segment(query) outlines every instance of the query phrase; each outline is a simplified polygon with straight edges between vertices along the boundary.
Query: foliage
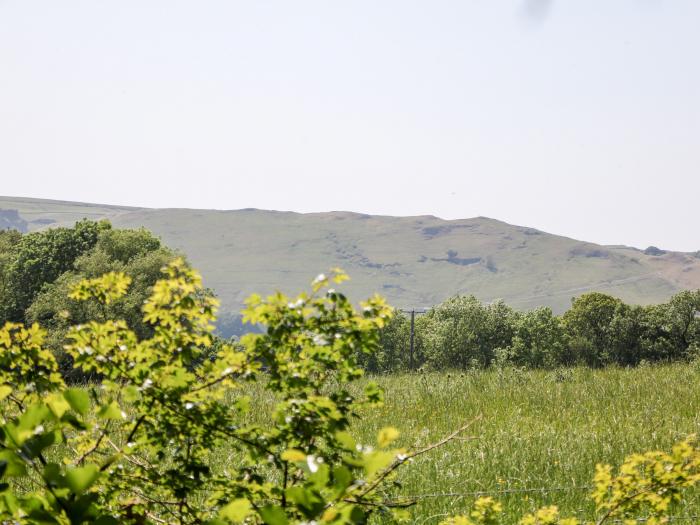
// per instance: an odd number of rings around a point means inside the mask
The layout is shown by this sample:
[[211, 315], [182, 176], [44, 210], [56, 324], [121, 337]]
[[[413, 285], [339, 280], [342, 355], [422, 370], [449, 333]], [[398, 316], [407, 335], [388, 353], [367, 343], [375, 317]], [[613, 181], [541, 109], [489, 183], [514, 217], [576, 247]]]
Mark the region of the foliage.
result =
[[526, 366], [538, 368], [552, 368], [567, 361], [568, 337], [560, 318], [556, 317], [548, 307], [543, 307], [522, 314], [515, 317], [515, 334], [507, 348], [507, 356], [510, 361], [519, 366]]
[[4, 298], [6, 293], [7, 273], [7, 269], [11, 261], [11, 253], [15, 246], [20, 240], [22, 236], [17, 230], [0, 230], [0, 298]]
[[[152, 331], [148, 323], [143, 322], [141, 308], [151, 291], [153, 285], [161, 275], [160, 269], [176, 257], [172, 251], [162, 246], [160, 241], [146, 230], [113, 230], [108, 223], [98, 223], [83, 221], [73, 229], [60, 229], [61, 250], [67, 245], [80, 242], [79, 231], [97, 232], [94, 237], [80, 249], [74, 245], [68, 252], [80, 254], [76, 257], [66, 257], [57, 272], [48, 272], [47, 268], [53, 265], [50, 250], [39, 251], [37, 246], [58, 244], [54, 230], [29, 234], [19, 238], [14, 247], [0, 252], [17, 266], [23, 249], [25, 243], [34, 250], [32, 268], [41, 268], [46, 277], [37, 291], [33, 293], [31, 302], [17, 318], [16, 322], [39, 323], [47, 332], [44, 344], [54, 352], [64, 375], [72, 379], [84, 379], [84, 375], [72, 369], [71, 361], [62, 348], [67, 343], [66, 335], [70, 326], [95, 320], [103, 321], [109, 318], [124, 319], [139, 337], [147, 337]], [[99, 281], [100, 276], [108, 273], [125, 274], [131, 283], [126, 293], [119, 293], [104, 301], [74, 301], [68, 297], [71, 289], [83, 279]], [[13, 293], [0, 294], [4, 303], [13, 303]]]
[[[383, 328], [380, 333], [380, 347], [384, 350], [371, 353], [365, 353], [358, 355], [359, 361], [366, 370], [373, 372], [384, 372], [410, 370], [410, 320], [399, 312], [394, 312]], [[414, 356], [421, 361], [420, 357]]]
[[495, 349], [507, 347], [513, 336], [515, 311], [500, 301], [489, 305], [484, 305], [473, 296], [455, 296], [429, 311], [424, 317], [427, 330], [423, 332], [425, 364], [432, 368], [455, 367], [459, 368], [482, 367], [490, 365], [495, 357]]
[[[241, 348], [222, 344], [216, 358], [194, 366], [213, 341], [211, 333], [217, 301], [202, 292], [200, 277], [178, 259], [166, 267], [167, 278], [157, 282], [143, 309], [144, 320], [152, 326], [152, 335], [142, 339], [122, 320], [92, 321], [70, 328], [67, 349], [79, 370], [104, 377], [100, 385], [87, 391], [65, 387], [52, 354], [42, 348], [43, 331], [35, 325], [29, 330], [8, 324], [1, 333], [2, 358], [11, 364], [2, 374], [2, 467], [4, 477], [11, 480], [0, 488], [0, 519], [34, 523], [128, 523], [165, 522], [214, 524], [247, 521], [274, 525], [292, 522], [361, 523], [372, 513], [393, 511], [384, 505], [379, 491], [391, 478], [395, 469], [417, 454], [390, 448], [398, 434], [391, 426], [380, 431], [375, 446], [357, 444], [348, 432], [351, 421], [362, 407], [381, 404], [383, 394], [371, 383], [359, 398], [345, 386], [364, 374], [353, 356], [376, 349], [379, 331], [392, 312], [378, 296], [368, 300], [357, 314], [345, 296], [327, 287], [346, 278], [340, 271], [314, 281], [313, 292], [290, 299], [279, 293], [266, 299], [250, 297], [245, 315], [248, 321], [267, 326], [267, 333], [244, 336]], [[117, 272], [75, 284], [71, 295], [76, 300], [106, 304], [125, 293], [130, 278]], [[235, 391], [242, 383], [262, 381], [278, 401], [266, 425], [245, 424], [250, 399]], [[211, 451], [225, 445], [238, 456], [235, 472], [217, 470]]]
[[[526, 312], [517, 312], [500, 301], [485, 305], [472, 296], [450, 298], [419, 318], [415, 327], [415, 366], [436, 369], [468, 369], [508, 365], [536, 368], [551, 368], [576, 365], [596, 367], [613, 364], [633, 367], [643, 362], [687, 360], [700, 353], [700, 290], [679, 292], [666, 304], [647, 306], [630, 306], [618, 299], [602, 293], [587, 293], [573, 300], [571, 308], [562, 317], [555, 316], [549, 308], [540, 308]], [[381, 352], [366, 362], [368, 369], [375, 372], [408, 370], [408, 351], [410, 336], [410, 325], [405, 318], [398, 317], [383, 329]]]
[[3, 293], [0, 297], [0, 322], [24, 322], [24, 313], [41, 289], [44, 284], [53, 282], [63, 273], [71, 269], [76, 259], [88, 251], [96, 244], [100, 231], [111, 228], [109, 223], [84, 220], [77, 223], [74, 228], [56, 228], [24, 235], [9, 246], [9, 253], [2, 250], [8, 260], [3, 269]]
[[577, 352], [573, 359], [593, 366], [597, 366], [614, 362], [622, 347], [621, 342], [621, 332], [617, 328], [621, 319], [627, 318], [630, 307], [618, 299], [598, 292], [591, 292], [583, 295], [573, 300], [571, 308], [564, 314], [563, 319], [568, 332], [574, 340], [581, 342], [580, 346], [574, 348]]

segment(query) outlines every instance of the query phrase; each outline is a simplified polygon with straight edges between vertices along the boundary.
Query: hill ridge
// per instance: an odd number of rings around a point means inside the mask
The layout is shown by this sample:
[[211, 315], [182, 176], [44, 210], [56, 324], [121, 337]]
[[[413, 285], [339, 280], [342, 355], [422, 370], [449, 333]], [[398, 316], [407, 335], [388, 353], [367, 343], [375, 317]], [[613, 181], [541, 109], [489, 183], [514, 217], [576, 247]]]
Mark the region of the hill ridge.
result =
[[605, 291], [632, 303], [660, 302], [682, 289], [700, 288], [700, 258], [694, 254], [662, 250], [652, 255], [634, 247], [601, 245], [487, 217], [444, 219], [429, 215], [403, 217], [340, 211], [306, 213], [257, 209], [215, 210], [184, 208], [148, 208], [17, 197], [0, 197], [0, 227], [12, 227], [13, 221], [28, 231], [74, 223], [81, 218], [108, 219], [117, 227], [145, 227], [155, 232], [169, 245], [184, 252], [203, 274], [206, 283], [220, 295], [225, 313], [237, 312], [250, 292], [268, 293], [278, 289], [290, 293], [306, 288], [315, 274], [339, 265], [353, 277], [346, 289], [354, 300], [379, 292], [395, 306], [406, 308], [435, 304], [454, 294], [473, 294], [486, 302], [500, 298], [519, 308], [549, 306], [559, 313], [569, 307], [571, 296], [591, 290]]

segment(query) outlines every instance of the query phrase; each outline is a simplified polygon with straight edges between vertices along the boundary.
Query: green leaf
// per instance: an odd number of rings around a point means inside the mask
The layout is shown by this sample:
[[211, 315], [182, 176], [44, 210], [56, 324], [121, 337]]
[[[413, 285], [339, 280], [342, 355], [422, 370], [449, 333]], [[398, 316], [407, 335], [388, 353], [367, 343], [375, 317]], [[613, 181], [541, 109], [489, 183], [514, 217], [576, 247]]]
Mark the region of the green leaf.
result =
[[299, 486], [295, 486], [286, 490], [286, 494], [289, 500], [293, 501], [298, 506], [300, 511], [308, 518], [312, 518], [318, 515], [323, 509], [324, 505], [324, 501], [313, 491], [304, 487]]
[[124, 417], [123, 413], [116, 401], [111, 401], [110, 403], [101, 407], [97, 413], [97, 416], [104, 419], [119, 420], [123, 419]]
[[337, 466], [333, 471], [333, 479], [334, 481], [333, 486], [338, 494], [343, 493], [351, 484], [353, 480], [352, 474], [348, 468], [344, 466]]
[[23, 438], [26, 439], [40, 428], [39, 426], [49, 417], [49, 410], [47, 406], [43, 404], [33, 404], [19, 417], [17, 427], [20, 432], [25, 431], [30, 433], [26, 436]]
[[123, 389], [123, 399], [127, 402], [131, 403], [139, 399], [140, 393], [137, 387], [133, 385], [130, 385]]
[[386, 427], [381, 429], [378, 435], [377, 441], [379, 448], [384, 448], [388, 446], [396, 440], [399, 436], [399, 431], [393, 427]]
[[356, 447], [356, 442], [349, 432], [343, 431], [335, 433], [336, 440], [341, 444], [344, 449], [350, 451], [354, 451]]
[[94, 464], [89, 464], [83, 467], [68, 468], [65, 477], [66, 483], [72, 492], [79, 495], [86, 491], [98, 478], [100, 474], [98, 467]]
[[11, 386], [7, 385], [1, 385], [0, 388], [0, 401], [1, 401], [7, 397], [12, 393], [13, 389]]
[[50, 396], [46, 399], [46, 403], [50, 410], [56, 417], [60, 419], [71, 407], [67, 401], [59, 392]]
[[368, 477], [372, 477], [373, 475], [389, 466], [396, 455], [392, 452], [376, 451], [365, 456], [364, 461], [364, 468]]
[[279, 506], [267, 505], [259, 510], [259, 513], [264, 522], [268, 525], [288, 525], [288, 519], [283, 509]]
[[5, 464], [4, 476], [9, 478], [10, 477], [22, 476], [26, 475], [26, 465], [15, 453], [9, 450], [0, 451], [0, 462]]
[[75, 429], [80, 431], [88, 429], [88, 427], [85, 423], [77, 419], [77, 417], [72, 413], [65, 413], [61, 420], [62, 421], [67, 423]]
[[89, 396], [84, 390], [76, 388], [68, 388], [63, 394], [64, 397], [70, 405], [72, 409], [82, 415], [86, 414], [90, 406]]
[[376, 383], [372, 382], [366, 385], [364, 391], [366, 397], [368, 402], [373, 405], [381, 405], [384, 398], [382, 389]]
[[320, 464], [315, 472], [308, 476], [308, 480], [318, 491], [323, 490], [328, 483], [330, 476], [330, 469], [328, 465], [324, 463]]
[[61, 431], [57, 430], [53, 430], [51, 431], [47, 431], [32, 437], [25, 442], [23, 449], [30, 458], [35, 458], [40, 456], [44, 450], [51, 446], [63, 442]]
[[281, 455], [281, 460], [296, 463], [306, 461], [306, 454], [299, 450], [295, 449], [286, 449]]
[[44, 466], [43, 472], [42, 474], [45, 481], [56, 487], [64, 487], [64, 477], [61, 472], [59, 465], [55, 463], [49, 463]]
[[250, 503], [247, 499], [239, 498], [229, 503], [220, 510], [219, 515], [222, 518], [234, 522], [242, 522], [251, 512], [252, 508]]

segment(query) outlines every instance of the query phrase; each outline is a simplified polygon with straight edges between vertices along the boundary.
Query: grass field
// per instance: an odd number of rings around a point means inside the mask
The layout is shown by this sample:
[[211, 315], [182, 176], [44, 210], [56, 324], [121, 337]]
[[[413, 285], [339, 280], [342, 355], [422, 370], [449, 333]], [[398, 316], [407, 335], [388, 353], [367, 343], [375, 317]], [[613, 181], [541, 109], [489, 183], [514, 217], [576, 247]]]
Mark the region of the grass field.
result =
[[[555, 372], [509, 370], [480, 372], [398, 375], [375, 378], [387, 390], [384, 408], [366, 413], [355, 429], [364, 443], [373, 443], [378, 429], [391, 423], [402, 432], [400, 446], [419, 447], [437, 440], [466, 421], [482, 416], [470, 433], [476, 439], [468, 441], [455, 441], [415, 460], [403, 470], [399, 478], [404, 486], [390, 496], [422, 496], [412, 511], [413, 523], [434, 524], [444, 517], [467, 510], [476, 497], [473, 492], [492, 494], [503, 502], [506, 514], [504, 523], [515, 523], [522, 514], [546, 504], [557, 504], [568, 515], [593, 518], [593, 506], [587, 497], [596, 462], [607, 462], [617, 466], [628, 453], [667, 448], [690, 433], [700, 432], [700, 366], [679, 364], [670, 366], [641, 367], [636, 369], [575, 370]], [[700, 489], [691, 494], [682, 507], [673, 510], [683, 523], [700, 521], [689, 517], [700, 515], [700, 494]], [[261, 391], [253, 393], [258, 403], [270, 403], [270, 398]]]

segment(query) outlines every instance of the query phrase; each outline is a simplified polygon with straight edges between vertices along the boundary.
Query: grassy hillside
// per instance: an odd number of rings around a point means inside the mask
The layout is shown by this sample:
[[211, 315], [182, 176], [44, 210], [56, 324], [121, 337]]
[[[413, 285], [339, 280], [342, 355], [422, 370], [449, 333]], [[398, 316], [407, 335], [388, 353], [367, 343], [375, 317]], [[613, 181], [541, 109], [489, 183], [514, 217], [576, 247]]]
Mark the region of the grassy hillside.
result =
[[357, 300], [379, 291], [395, 306], [407, 308], [430, 306], [456, 293], [473, 294], [485, 301], [501, 298], [519, 309], [547, 305], [560, 312], [568, 307], [571, 297], [592, 290], [605, 291], [632, 303], [661, 302], [680, 289], [700, 288], [700, 258], [675, 251], [654, 256], [632, 248], [600, 246], [486, 218], [447, 221], [431, 216], [409, 217], [374, 216], [343, 212], [309, 214], [256, 210], [217, 211], [209, 210], [132, 208], [34, 199], [0, 197], [0, 227], [17, 227], [27, 231], [74, 222], [81, 218], [108, 218], [118, 227], [145, 227], [157, 233], [168, 245], [182, 250], [205, 276], [206, 284], [216, 290], [223, 302], [225, 313], [239, 310], [245, 297], [253, 292], [264, 293], [279, 289], [290, 292], [304, 288], [316, 273], [338, 265], [353, 277], [348, 289]]

